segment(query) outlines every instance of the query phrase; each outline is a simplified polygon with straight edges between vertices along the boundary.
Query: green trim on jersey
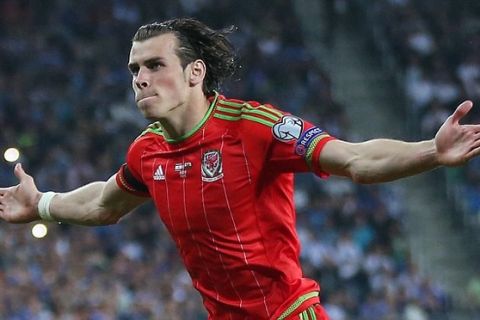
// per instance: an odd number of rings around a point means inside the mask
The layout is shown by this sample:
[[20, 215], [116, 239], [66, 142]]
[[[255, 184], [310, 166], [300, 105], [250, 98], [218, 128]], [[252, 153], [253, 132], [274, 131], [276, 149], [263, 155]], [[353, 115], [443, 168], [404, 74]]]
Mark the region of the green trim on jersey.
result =
[[158, 121], [151, 124], [142, 132], [140, 136], [142, 136], [146, 134], [147, 133], [153, 133], [159, 135], [164, 136], [163, 131], [162, 127], [161, 129], [160, 121], [159, 123]]
[[247, 114], [242, 114], [238, 116], [231, 116], [220, 114], [215, 114], [214, 117], [225, 120], [232, 121], [237, 121], [241, 119], [245, 119], [265, 125], [269, 127], [273, 127], [274, 123], [264, 120], [264, 119], [253, 116], [251, 116]]
[[242, 103], [223, 100], [222, 100], [218, 103], [220, 103], [224, 105], [242, 109], [242, 108], [255, 109], [264, 109], [264, 110], [274, 114], [280, 118], [284, 115], [279, 111], [274, 109], [275, 108], [268, 107], [264, 105], [260, 105], [256, 107], [251, 106], [248, 102], [244, 102]]
[[[214, 117], [225, 120], [232, 121], [237, 121], [243, 119], [249, 120], [255, 122], [271, 127], [284, 115], [282, 113], [271, 108], [261, 105], [257, 107], [254, 107], [247, 103], [239, 103], [228, 101], [220, 100], [216, 110], [223, 112], [228, 114], [215, 113]], [[223, 106], [228, 106], [232, 108], [229, 108]]]
[[153, 123], [149, 125], [145, 131], [140, 135], [142, 136], [147, 133], [152, 133], [163, 136], [166, 142], [171, 143], [177, 143], [181, 142], [185, 140], [197, 132], [205, 123], [208, 119], [210, 115], [215, 108], [214, 107], [216, 104], [219, 94], [215, 91], [215, 96], [212, 102], [209, 107], [207, 112], [199, 123], [187, 133], [175, 139], [167, 137], [163, 130], [159, 121]]
[[292, 314], [301, 304], [307, 300], [312, 298], [318, 296], [318, 292], [314, 291], [316, 292], [311, 292], [303, 295], [298, 298], [294, 303], [283, 312], [277, 320], [282, 320], [286, 318]]
[[317, 320], [317, 318], [313, 309], [313, 307], [310, 307], [304, 311], [303, 312], [299, 314], [299, 320]]
[[321, 135], [315, 138], [311, 143], [307, 150], [305, 157], [306, 160], [308, 165], [310, 168], [311, 169], [313, 168], [312, 159], [313, 153], [318, 143], [325, 138], [329, 137], [329, 135], [327, 134], [321, 134]]
[[275, 116], [270, 113], [254, 108], [249, 105], [246, 105], [242, 108], [238, 108], [234, 109], [217, 106], [217, 110], [220, 111], [227, 113], [230, 113], [235, 115], [239, 115], [244, 113], [247, 114], [251, 114], [252, 116], [257, 115], [263, 116], [263, 117], [271, 119], [275, 122], [276, 122], [281, 118], [276, 116]]

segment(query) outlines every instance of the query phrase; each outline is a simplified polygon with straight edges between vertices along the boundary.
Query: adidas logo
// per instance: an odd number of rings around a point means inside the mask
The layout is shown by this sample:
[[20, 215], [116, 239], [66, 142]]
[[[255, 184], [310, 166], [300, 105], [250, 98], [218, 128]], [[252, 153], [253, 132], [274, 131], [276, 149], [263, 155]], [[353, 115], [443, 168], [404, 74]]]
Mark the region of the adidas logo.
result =
[[165, 177], [162, 166], [160, 164], [153, 175], [153, 179], [156, 181], [165, 180]]

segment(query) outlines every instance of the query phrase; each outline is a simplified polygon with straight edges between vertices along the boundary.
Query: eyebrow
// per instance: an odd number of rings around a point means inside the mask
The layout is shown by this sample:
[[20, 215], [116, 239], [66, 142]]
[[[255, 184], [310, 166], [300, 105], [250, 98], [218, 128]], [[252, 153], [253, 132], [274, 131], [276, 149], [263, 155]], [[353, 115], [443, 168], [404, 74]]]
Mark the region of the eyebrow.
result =
[[[164, 58], [160, 57], [154, 57], [149, 59], [148, 59], [143, 62], [144, 65], [146, 65], [158, 62], [164, 60]], [[139, 66], [139, 63], [133, 62], [132, 62], [128, 64], [128, 69], [131, 70]]]

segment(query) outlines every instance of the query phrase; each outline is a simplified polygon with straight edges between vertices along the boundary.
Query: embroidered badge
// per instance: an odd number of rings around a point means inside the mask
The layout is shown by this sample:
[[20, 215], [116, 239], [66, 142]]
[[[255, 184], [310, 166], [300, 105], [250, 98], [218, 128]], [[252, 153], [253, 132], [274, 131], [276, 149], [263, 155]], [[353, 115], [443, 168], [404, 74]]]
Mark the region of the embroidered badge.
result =
[[183, 163], [179, 163], [175, 164], [175, 166], [174, 170], [179, 173], [179, 174], [181, 178], [185, 178], [187, 174], [187, 169], [189, 169], [192, 167], [192, 163], [190, 162], [181, 162]]
[[220, 152], [217, 150], [212, 150], [204, 153], [202, 157], [202, 163], [201, 167], [202, 173], [202, 180], [206, 182], [212, 182], [221, 179], [223, 176], [222, 160]]
[[297, 141], [295, 147], [295, 153], [301, 156], [305, 155], [306, 151], [310, 145], [313, 140], [324, 132], [323, 130], [317, 127], [312, 127], [304, 132], [301, 136]]
[[283, 142], [288, 142], [295, 139], [299, 138], [303, 130], [303, 121], [299, 118], [291, 115], [287, 115], [282, 117], [280, 122], [278, 122], [272, 127], [272, 131], [275, 138]]

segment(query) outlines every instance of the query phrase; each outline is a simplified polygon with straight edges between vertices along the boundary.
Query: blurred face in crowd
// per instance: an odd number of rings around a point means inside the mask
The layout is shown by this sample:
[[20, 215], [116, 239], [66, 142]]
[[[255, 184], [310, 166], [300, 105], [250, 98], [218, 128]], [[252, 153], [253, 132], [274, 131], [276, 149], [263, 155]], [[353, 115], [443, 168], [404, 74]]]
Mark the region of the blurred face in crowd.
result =
[[148, 39], [143, 41], [134, 41], [131, 48], [128, 67], [132, 75], [132, 84], [135, 95], [135, 99], [138, 107], [145, 117], [149, 120], [154, 121], [167, 118], [179, 110], [187, 103], [191, 89], [190, 82], [191, 63], [182, 69], [181, 61], [176, 52], [178, 41], [176, 37], [173, 33], [166, 33]]

